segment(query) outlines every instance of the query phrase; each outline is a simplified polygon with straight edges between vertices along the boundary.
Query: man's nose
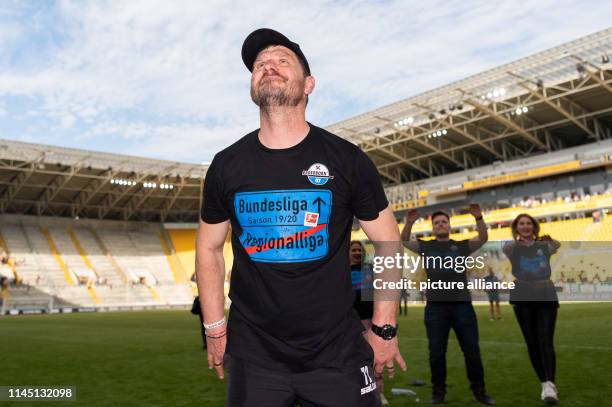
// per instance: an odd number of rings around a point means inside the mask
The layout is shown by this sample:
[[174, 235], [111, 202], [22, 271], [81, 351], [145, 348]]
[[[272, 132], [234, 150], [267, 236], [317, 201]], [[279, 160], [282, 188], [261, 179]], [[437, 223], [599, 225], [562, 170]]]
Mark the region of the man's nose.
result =
[[268, 60], [264, 62], [264, 72], [267, 73], [277, 73], [276, 67], [276, 63], [272, 60]]

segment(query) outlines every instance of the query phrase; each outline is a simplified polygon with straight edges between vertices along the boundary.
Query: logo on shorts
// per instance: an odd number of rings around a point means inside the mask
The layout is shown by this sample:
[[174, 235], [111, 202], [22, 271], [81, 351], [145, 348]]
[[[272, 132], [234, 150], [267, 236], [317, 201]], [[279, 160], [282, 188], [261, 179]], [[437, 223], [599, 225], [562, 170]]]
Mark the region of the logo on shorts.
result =
[[365, 383], [365, 387], [361, 388], [361, 395], [367, 394], [368, 393], [376, 389], [376, 384], [374, 380], [372, 378], [370, 374], [370, 367], [366, 365], [360, 368], [362, 375], [363, 373]]
[[320, 186], [320, 185], [324, 185], [330, 180], [334, 178], [334, 177], [330, 175], [328, 168], [324, 165], [320, 163], [315, 163], [310, 166], [308, 170], [303, 170], [301, 175], [307, 176], [308, 179], [312, 184]]

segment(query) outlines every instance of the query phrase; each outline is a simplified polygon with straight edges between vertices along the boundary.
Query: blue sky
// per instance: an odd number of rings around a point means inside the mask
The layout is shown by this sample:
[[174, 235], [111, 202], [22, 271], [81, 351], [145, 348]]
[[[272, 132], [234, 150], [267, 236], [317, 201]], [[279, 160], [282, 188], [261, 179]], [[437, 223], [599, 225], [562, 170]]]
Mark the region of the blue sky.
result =
[[0, 138], [198, 163], [210, 161], [215, 153], [258, 126], [258, 113], [249, 96], [249, 74], [239, 57], [243, 38], [255, 28], [270, 27], [281, 31], [300, 44], [308, 58], [317, 83], [306, 114], [312, 123], [324, 126], [608, 27], [612, 2], [552, 0], [499, 2], [493, 1], [311, 1], [307, 2], [152, 0], [108, 1], [5, 1], [0, 2]]

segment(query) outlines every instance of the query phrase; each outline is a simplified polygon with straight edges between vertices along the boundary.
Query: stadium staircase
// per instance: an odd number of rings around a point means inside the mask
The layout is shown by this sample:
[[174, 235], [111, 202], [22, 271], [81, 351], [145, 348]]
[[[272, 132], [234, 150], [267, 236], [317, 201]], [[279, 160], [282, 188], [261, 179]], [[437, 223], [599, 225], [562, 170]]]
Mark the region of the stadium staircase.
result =
[[191, 277], [195, 271], [195, 242], [196, 234], [194, 229], [168, 229], [166, 231], [175, 250], [175, 254], [186, 276]]
[[174, 249], [168, 232], [163, 228], [160, 228], [159, 237], [162, 249], [170, 266], [175, 282], [180, 283], [186, 282], [189, 280], [185, 273], [183, 268], [180, 262], [177, 257]]
[[[0, 232], [0, 250], [1, 250], [9, 256], [10, 256], [10, 251], [7, 246], [1, 231]], [[15, 269], [12, 261], [9, 261], [6, 266], [0, 265], [0, 267], [5, 267], [9, 269], [11, 273], [12, 278], [17, 278], [18, 276]]]

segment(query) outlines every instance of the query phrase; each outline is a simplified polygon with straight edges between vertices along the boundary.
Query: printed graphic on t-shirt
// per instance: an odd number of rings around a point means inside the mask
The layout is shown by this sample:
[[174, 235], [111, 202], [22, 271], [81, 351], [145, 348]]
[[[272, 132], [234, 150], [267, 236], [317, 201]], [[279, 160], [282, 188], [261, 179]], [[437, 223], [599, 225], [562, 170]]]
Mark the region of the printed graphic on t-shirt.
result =
[[543, 255], [532, 257], [521, 256], [519, 264], [520, 264], [520, 268], [525, 275], [525, 277], [537, 278], [538, 277], [545, 277], [548, 272], [547, 262], [547, 258]]
[[310, 189], [306, 190], [278, 190], [236, 193], [234, 199], [234, 207], [236, 218], [242, 229], [242, 233], [239, 238], [242, 245], [253, 261], [276, 263], [301, 262], [316, 260], [325, 257], [328, 252], [328, 227], [332, 203], [332, 194], [330, 190]]
[[351, 268], [351, 277], [352, 287], [354, 291], [360, 291], [366, 289], [372, 289], [373, 285], [372, 273], [368, 270], [364, 270], [356, 268]]

